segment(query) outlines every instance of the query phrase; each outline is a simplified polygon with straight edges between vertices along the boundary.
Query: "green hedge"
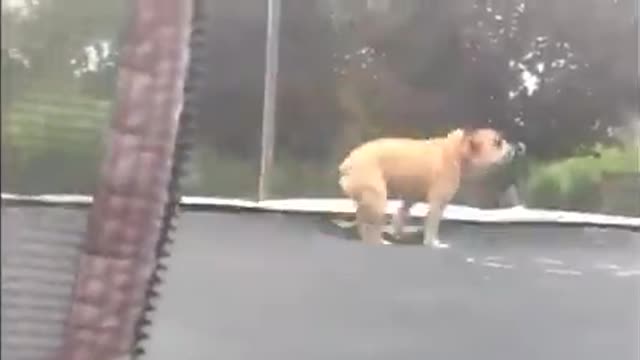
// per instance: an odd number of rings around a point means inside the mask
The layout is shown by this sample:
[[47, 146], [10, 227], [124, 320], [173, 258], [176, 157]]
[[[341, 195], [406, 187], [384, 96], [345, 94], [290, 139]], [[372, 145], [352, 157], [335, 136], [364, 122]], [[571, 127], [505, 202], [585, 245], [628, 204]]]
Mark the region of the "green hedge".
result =
[[[111, 103], [84, 97], [46, 94], [28, 94], [8, 108], [2, 123], [2, 191], [28, 194], [47, 193], [93, 193], [102, 152], [104, 134], [109, 122]], [[531, 166], [525, 189], [525, 200], [528, 206], [547, 208], [598, 211], [602, 208], [600, 187], [603, 174], [607, 172], [619, 173], [638, 172], [638, 146], [630, 143], [622, 148], [598, 148], [601, 157], [576, 157], [550, 163], [539, 163]], [[196, 147], [185, 183], [185, 192], [190, 195], [254, 198], [258, 187], [259, 158], [243, 159], [223, 155], [208, 144]], [[336, 163], [322, 164], [298, 161], [291, 157], [280, 154], [274, 165], [271, 194], [276, 197], [309, 197], [340, 196], [337, 186]]]
[[30, 194], [58, 192], [63, 193], [89, 193], [93, 191], [97, 176], [98, 165], [102, 151], [103, 137], [110, 115], [110, 102], [74, 96], [47, 94], [28, 94], [11, 104], [2, 121], [2, 191]]
[[600, 146], [596, 150], [600, 153], [600, 157], [575, 157], [546, 164], [537, 164], [532, 166], [526, 188], [526, 199], [529, 206], [537, 207], [591, 211], [595, 211], [601, 208], [602, 202], [600, 188], [602, 181], [603, 173], [630, 173], [640, 171], [638, 153], [640, 149], [634, 144], [630, 143], [621, 148], [610, 147], [606, 148]]

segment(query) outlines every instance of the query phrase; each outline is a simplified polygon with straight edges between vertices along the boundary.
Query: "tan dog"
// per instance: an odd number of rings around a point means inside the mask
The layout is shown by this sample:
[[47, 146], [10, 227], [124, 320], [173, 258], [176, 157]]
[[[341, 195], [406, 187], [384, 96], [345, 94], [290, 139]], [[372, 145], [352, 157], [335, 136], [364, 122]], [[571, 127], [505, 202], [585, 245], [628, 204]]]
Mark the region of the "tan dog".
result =
[[393, 217], [392, 223], [394, 235], [399, 237], [411, 207], [416, 202], [425, 201], [429, 203], [429, 211], [424, 223], [424, 244], [436, 247], [449, 247], [438, 240], [439, 225], [443, 211], [458, 189], [462, 178], [469, 176], [481, 176], [488, 170], [495, 166], [504, 164], [512, 159], [516, 151], [515, 147], [504, 140], [500, 133], [492, 129], [467, 130], [457, 129], [452, 131], [445, 137], [427, 139], [383, 138], [367, 142], [353, 149], [339, 167], [340, 178], [339, 183], [344, 193], [356, 202], [356, 219], [360, 236], [363, 241], [369, 243], [382, 243], [382, 228], [384, 224], [386, 203], [389, 195], [397, 196], [404, 201]]

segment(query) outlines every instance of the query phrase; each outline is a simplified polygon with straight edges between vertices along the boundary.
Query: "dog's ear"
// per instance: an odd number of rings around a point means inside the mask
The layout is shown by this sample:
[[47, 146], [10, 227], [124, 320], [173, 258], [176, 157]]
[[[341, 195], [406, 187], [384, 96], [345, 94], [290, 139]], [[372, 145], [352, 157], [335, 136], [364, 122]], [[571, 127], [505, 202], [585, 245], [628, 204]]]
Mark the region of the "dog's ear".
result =
[[465, 136], [466, 137], [472, 137], [472, 136], [476, 131], [477, 129], [478, 128], [470, 124], [467, 124], [460, 128]]

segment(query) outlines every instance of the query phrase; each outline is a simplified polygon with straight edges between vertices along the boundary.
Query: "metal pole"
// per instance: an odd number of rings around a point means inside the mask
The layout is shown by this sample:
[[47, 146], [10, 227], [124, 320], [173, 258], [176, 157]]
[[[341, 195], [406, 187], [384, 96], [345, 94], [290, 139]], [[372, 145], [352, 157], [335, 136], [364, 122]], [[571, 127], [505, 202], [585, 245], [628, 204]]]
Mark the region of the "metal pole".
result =
[[263, 200], [268, 197], [273, 160], [275, 132], [275, 113], [277, 94], [277, 82], [280, 20], [281, 4], [281, 0], [268, 0], [268, 18], [266, 40], [266, 61], [263, 106], [262, 129], [261, 154], [261, 162], [259, 178], [258, 199]]

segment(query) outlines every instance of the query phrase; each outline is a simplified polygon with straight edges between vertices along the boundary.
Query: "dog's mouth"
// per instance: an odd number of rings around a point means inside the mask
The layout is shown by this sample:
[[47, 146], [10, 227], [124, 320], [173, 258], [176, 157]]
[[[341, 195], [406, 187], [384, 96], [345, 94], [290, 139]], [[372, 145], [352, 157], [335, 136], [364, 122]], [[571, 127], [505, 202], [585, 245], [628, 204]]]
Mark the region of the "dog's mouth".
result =
[[496, 166], [500, 166], [512, 161], [516, 154], [516, 149], [512, 146], [510, 146], [503, 156], [495, 163]]
[[513, 147], [511, 147], [508, 152], [506, 156], [504, 158], [505, 162], [508, 161], [510, 161], [515, 157], [516, 151]]
[[526, 152], [526, 146], [522, 142], [518, 142], [517, 144], [511, 145], [506, 153], [502, 158], [498, 165], [501, 165], [512, 161], [515, 157], [519, 156], [523, 156]]

